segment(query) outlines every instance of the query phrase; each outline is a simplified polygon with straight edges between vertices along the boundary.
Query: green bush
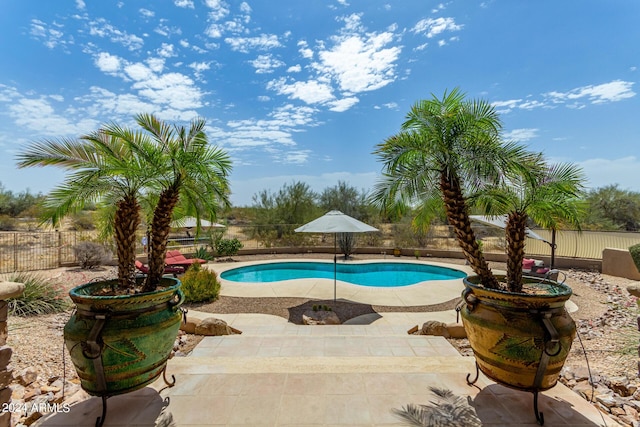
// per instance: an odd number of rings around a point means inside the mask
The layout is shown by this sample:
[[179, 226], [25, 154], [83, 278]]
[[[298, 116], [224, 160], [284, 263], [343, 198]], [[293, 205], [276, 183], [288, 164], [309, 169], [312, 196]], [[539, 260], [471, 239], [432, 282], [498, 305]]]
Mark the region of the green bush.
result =
[[632, 246], [628, 249], [635, 264], [639, 272], [640, 270], [640, 243], [637, 244]]
[[210, 302], [216, 300], [219, 295], [221, 285], [217, 278], [216, 272], [201, 268], [199, 264], [193, 264], [181, 278], [182, 286], [182, 291], [185, 293], [185, 302]]
[[243, 247], [242, 243], [236, 238], [232, 239], [219, 239], [215, 241], [215, 249], [218, 256], [232, 256], [237, 254], [239, 250]]
[[6, 280], [25, 284], [25, 289], [23, 293], [20, 297], [7, 300], [9, 314], [16, 316], [34, 316], [62, 312], [70, 308], [71, 305], [66, 293], [58, 283], [54, 283], [40, 276], [30, 273], [21, 272], [12, 275]]

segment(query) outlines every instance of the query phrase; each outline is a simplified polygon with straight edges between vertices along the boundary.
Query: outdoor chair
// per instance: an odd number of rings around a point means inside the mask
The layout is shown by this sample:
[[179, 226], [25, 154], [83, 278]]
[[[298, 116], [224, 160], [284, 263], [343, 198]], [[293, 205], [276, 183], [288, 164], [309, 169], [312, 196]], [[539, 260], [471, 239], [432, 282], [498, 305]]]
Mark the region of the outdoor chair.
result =
[[165, 264], [172, 266], [178, 266], [186, 268], [196, 263], [200, 264], [204, 264], [208, 261], [203, 259], [197, 258], [187, 258], [178, 250], [168, 250], [166, 254], [165, 260]]
[[540, 260], [530, 259], [525, 258], [522, 263], [523, 265], [523, 274], [527, 276], [546, 278], [548, 278], [552, 280], [556, 280], [558, 274], [555, 270], [551, 270], [544, 265], [544, 261]]
[[[175, 278], [178, 274], [182, 274], [186, 271], [183, 267], [177, 266], [170, 266], [166, 265], [164, 270], [164, 274], [172, 274]], [[137, 259], [135, 265], [136, 269], [146, 276], [149, 272], [149, 268]]]

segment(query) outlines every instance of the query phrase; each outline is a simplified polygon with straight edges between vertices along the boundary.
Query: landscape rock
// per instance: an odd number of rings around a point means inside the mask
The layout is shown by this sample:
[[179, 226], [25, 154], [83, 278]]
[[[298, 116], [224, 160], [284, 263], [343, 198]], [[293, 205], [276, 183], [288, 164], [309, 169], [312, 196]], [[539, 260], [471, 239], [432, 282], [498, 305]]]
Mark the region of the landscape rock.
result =
[[627, 291], [632, 295], [636, 297], [640, 297], [640, 282], [636, 282], [632, 284], [627, 286]]
[[466, 332], [463, 325], [459, 323], [448, 323], [446, 326], [448, 332], [450, 337], [458, 339], [467, 337]]
[[446, 338], [450, 338], [450, 334], [448, 330], [447, 326], [444, 322], [436, 321], [428, 321], [423, 324], [420, 335], [442, 336]]
[[202, 321], [203, 320], [195, 318], [191, 318], [187, 317], [187, 322], [181, 322], [180, 326], [180, 330], [190, 334], [195, 334], [195, 331]]
[[210, 317], [203, 320], [196, 326], [195, 330], [195, 334], [200, 335], [211, 336], [232, 335], [238, 333], [234, 329], [229, 326], [224, 320], [212, 317]]
[[320, 310], [317, 311], [309, 310], [304, 312], [302, 316], [303, 324], [308, 325], [337, 325], [341, 324], [340, 320], [336, 313], [332, 311]]
[[23, 386], [27, 386], [33, 383], [37, 378], [37, 370], [33, 367], [27, 367], [18, 373], [16, 377], [17, 381]]

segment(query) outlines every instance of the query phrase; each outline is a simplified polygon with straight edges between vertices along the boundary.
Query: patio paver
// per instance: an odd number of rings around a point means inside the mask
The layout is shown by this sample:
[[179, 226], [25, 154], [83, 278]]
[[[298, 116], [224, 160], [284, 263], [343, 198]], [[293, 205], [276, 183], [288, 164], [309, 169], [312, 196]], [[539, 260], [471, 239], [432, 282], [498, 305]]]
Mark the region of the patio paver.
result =
[[[474, 358], [461, 356], [444, 338], [406, 335], [407, 322], [414, 314], [399, 313], [375, 318], [372, 323], [332, 326], [299, 326], [262, 316], [235, 315], [227, 317], [233, 326], [244, 331], [242, 335], [204, 338], [189, 357], [173, 358], [168, 365], [168, 373], [176, 377], [176, 386], [164, 390], [162, 381], [133, 393], [108, 399], [109, 409], [105, 426], [153, 426], [161, 411], [179, 426], [191, 427], [204, 426], [296, 426], [367, 427], [404, 425], [391, 412], [410, 403], [429, 404], [433, 397], [428, 394], [428, 386], [444, 387], [461, 396], [468, 396], [484, 426], [536, 426], [531, 394], [502, 387], [481, 376], [475, 387], [466, 384], [466, 374], [474, 370]], [[539, 401], [547, 426], [615, 426], [614, 422], [600, 414], [593, 406], [564, 386], [559, 384], [551, 390], [541, 393]], [[93, 426], [101, 408], [100, 399], [94, 398], [73, 406], [68, 414], [56, 414], [40, 422], [39, 426]], [[419, 313], [425, 319], [430, 313]]]

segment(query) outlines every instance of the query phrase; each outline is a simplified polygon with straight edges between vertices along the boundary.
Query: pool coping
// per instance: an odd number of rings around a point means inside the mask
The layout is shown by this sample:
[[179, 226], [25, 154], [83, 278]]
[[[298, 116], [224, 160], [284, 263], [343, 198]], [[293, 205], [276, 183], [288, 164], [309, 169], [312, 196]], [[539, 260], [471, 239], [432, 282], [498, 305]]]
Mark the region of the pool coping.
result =
[[[394, 306], [414, 306], [438, 304], [459, 298], [464, 287], [462, 279], [424, 281], [407, 286], [388, 288], [362, 286], [336, 280], [336, 295], [338, 300], [355, 302], [364, 304]], [[220, 278], [222, 286], [220, 295], [238, 297], [297, 297], [322, 300], [329, 300], [334, 298], [334, 280], [321, 278], [315, 279], [295, 279], [278, 282], [262, 283], [241, 283], [233, 282]], [[332, 263], [326, 259], [313, 258], [297, 259], [282, 259], [221, 263], [208, 263], [205, 267], [216, 272], [218, 276], [225, 271], [232, 269], [251, 265], [290, 262], [313, 262]], [[350, 260], [346, 261], [338, 259], [338, 263], [361, 264], [386, 262], [393, 263], [405, 263], [438, 266], [458, 270], [468, 274], [474, 274], [469, 266], [417, 260], [393, 259]]]

